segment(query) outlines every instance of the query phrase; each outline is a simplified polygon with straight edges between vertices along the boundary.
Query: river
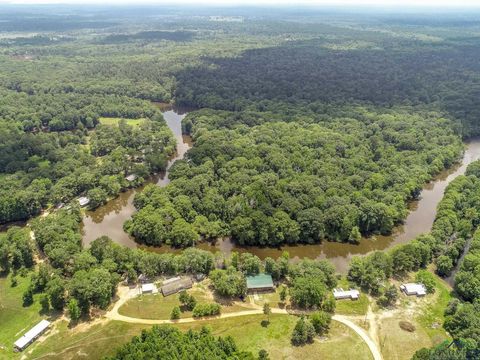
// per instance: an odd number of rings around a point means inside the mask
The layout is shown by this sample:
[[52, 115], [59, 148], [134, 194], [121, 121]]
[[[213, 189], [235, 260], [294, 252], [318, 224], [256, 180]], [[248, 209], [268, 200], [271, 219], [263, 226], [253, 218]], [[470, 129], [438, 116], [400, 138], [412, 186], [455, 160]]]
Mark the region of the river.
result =
[[[466, 148], [462, 161], [455, 166], [442, 172], [424, 187], [418, 200], [411, 202], [409, 206], [410, 212], [403, 225], [396, 227], [391, 235], [363, 238], [358, 245], [333, 242], [311, 245], [286, 246], [279, 248], [239, 247], [229, 239], [218, 240], [216, 244], [200, 243], [196, 247], [213, 252], [219, 251], [227, 255], [232, 251], [253, 253], [263, 259], [267, 257], [278, 258], [284, 250], [290, 253], [291, 258], [298, 259], [302, 258], [329, 259], [340, 273], [345, 273], [352, 257], [356, 255], [363, 255], [376, 250], [385, 250], [393, 246], [410, 241], [420, 234], [429, 232], [435, 218], [437, 205], [442, 198], [445, 189], [452, 180], [465, 172], [466, 168], [471, 162], [480, 158], [480, 139], [472, 139], [466, 143]], [[86, 212], [83, 222], [83, 244], [87, 245], [99, 236], [106, 235], [119, 244], [130, 247], [138, 246], [123, 230], [123, 223], [130, 218], [135, 211], [133, 204], [134, 195], [143, 188], [136, 188], [123, 193], [117, 198], [95, 210]], [[168, 185], [168, 169], [177, 159], [181, 159], [192, 145], [191, 138], [187, 136], [182, 136], [181, 127], [181, 122], [187, 113], [169, 108], [163, 113], [165, 120], [177, 139], [177, 152], [170, 160], [166, 172], [151, 179], [150, 182], [155, 182], [160, 186]], [[146, 249], [157, 252], [177, 252], [181, 250], [164, 247]]]
[[[136, 193], [142, 191], [144, 186], [134, 189], [130, 189], [122, 193], [116, 198], [107, 202], [108, 203], [92, 211], [86, 211], [82, 222], [83, 242], [84, 246], [88, 246], [92, 241], [101, 236], [106, 235], [119, 244], [129, 247], [136, 247], [137, 245], [134, 241], [123, 229], [123, 225], [126, 220], [130, 219], [136, 210], [133, 204], [133, 200]], [[146, 182], [148, 183], [155, 183], [159, 186], [164, 186], [169, 183], [168, 175], [168, 171], [170, 167], [175, 161], [184, 157], [184, 155], [192, 145], [192, 141], [190, 136], [182, 135], [181, 126], [182, 119], [186, 116], [186, 112], [176, 109], [163, 107], [164, 110], [163, 115], [167, 124], [172, 131], [177, 141], [177, 148], [176, 152], [169, 160], [166, 171], [153, 177]]]

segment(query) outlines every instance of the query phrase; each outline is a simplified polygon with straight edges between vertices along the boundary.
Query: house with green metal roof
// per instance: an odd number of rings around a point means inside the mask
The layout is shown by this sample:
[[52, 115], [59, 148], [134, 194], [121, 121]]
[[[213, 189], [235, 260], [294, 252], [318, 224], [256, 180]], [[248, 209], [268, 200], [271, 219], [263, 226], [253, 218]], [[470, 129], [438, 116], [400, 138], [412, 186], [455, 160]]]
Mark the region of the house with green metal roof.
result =
[[250, 291], [273, 291], [275, 287], [274, 286], [273, 281], [271, 275], [265, 274], [257, 274], [259, 275], [252, 276], [248, 276], [246, 277], [247, 285], [247, 290]]

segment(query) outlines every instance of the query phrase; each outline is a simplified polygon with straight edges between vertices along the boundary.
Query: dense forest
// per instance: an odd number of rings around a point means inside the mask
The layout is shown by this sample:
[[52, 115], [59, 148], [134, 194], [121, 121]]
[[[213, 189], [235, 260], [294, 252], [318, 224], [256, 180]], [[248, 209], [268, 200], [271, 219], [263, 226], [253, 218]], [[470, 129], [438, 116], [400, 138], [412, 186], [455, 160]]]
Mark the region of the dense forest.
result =
[[[91, 193], [87, 195], [93, 199], [92, 207], [98, 206], [109, 197], [117, 195], [120, 190], [130, 186], [124, 179], [127, 174], [134, 173], [141, 178], [165, 168], [168, 156], [174, 152], [175, 142], [164, 122], [158, 108], [146, 101], [133, 97], [125, 90], [120, 94], [109, 91], [115, 82], [107, 86], [95, 85], [96, 89], [77, 89], [67, 82], [55, 80], [54, 66], [46, 61], [41, 71], [33, 71], [39, 65], [29, 60], [16, 60], [3, 56], [8, 60], [2, 63], [2, 73], [0, 81], [0, 173], [0, 223], [28, 219], [50, 205], [55, 205], [72, 200], [77, 195]], [[101, 125], [102, 118], [116, 118], [139, 119], [137, 127], [120, 122], [116, 125]], [[78, 81], [85, 85], [86, 78], [79, 76]]]
[[276, 102], [294, 103], [302, 106], [315, 102], [342, 104], [356, 102], [366, 102], [381, 106], [410, 105], [427, 104], [446, 111], [462, 122], [464, 134], [478, 133], [478, 109], [474, 104], [480, 89], [480, 68], [477, 60], [480, 53], [480, 48], [470, 41], [461, 40], [439, 44], [420, 44], [408, 41], [388, 44], [385, 39], [372, 38], [376, 46], [368, 44], [363, 48], [341, 49], [328, 49], [330, 42], [325, 39], [291, 42], [278, 47], [250, 50], [233, 59], [207, 59], [204, 65], [181, 72], [178, 76], [178, 83], [175, 93], [177, 102], [185, 105], [230, 110], [276, 108]]
[[[136, 197], [135, 204], [140, 210], [126, 227], [139, 241], [151, 245], [167, 244], [186, 246], [193, 244], [198, 235], [183, 243], [172, 241], [171, 233], [177, 221], [191, 223], [198, 234], [208, 239], [225, 233], [233, 237], [240, 244], [277, 246], [284, 243], [317, 243], [323, 239], [356, 242], [362, 234], [388, 234], [407, 214], [406, 202], [416, 197], [425, 182], [441, 170], [452, 165], [461, 151], [461, 143], [453, 131], [451, 122], [432, 112], [411, 112], [399, 109], [380, 112], [362, 108], [336, 108], [334, 114], [303, 109], [296, 114], [292, 108], [288, 117], [254, 112], [237, 114], [223, 111], [198, 111], [188, 117], [186, 125], [196, 144], [187, 154], [187, 161], [176, 162], [170, 173], [172, 183], [166, 188], [150, 187]], [[216, 230], [205, 232], [195, 224], [205, 216]]]
[[223, 337], [215, 338], [206, 327], [197, 332], [191, 330], [186, 333], [182, 333], [177, 329], [170, 326], [155, 326], [149, 331], [143, 331], [141, 335], [132, 339], [132, 341], [119, 350], [116, 355], [107, 360], [136, 359], [169, 359], [206, 358], [214, 360], [253, 360], [257, 358], [250, 353], [240, 351], [231, 337], [221, 338]]
[[[455, 341], [443, 343], [434, 348], [420, 350], [414, 355], [414, 360], [459, 359], [476, 359], [480, 348], [480, 338], [478, 332], [480, 321], [478, 309], [480, 296], [480, 277], [478, 272], [480, 261], [479, 245], [480, 233], [480, 214], [478, 210], [480, 191], [480, 160], [469, 165], [465, 176], [459, 176], [447, 187], [444, 197], [438, 207], [437, 215], [430, 234], [423, 235], [408, 243], [394, 248], [386, 253], [377, 251], [365, 257], [353, 257], [347, 277], [366, 291], [379, 298], [379, 302], [388, 301], [389, 291], [388, 280], [426, 267], [431, 262], [435, 262], [437, 275], [446, 277], [453, 273], [454, 282], [453, 286], [455, 296], [450, 302], [445, 310], [445, 321], [443, 325]], [[416, 280], [426, 284], [429, 292], [429, 278], [433, 277], [429, 272], [420, 270], [417, 274]]]
[[438, 214], [432, 230], [432, 235], [435, 240], [437, 256], [436, 263], [438, 273], [443, 276], [450, 275], [454, 270], [454, 289], [457, 297], [453, 299], [445, 310], [445, 321], [443, 325], [453, 338], [453, 344], [442, 344], [434, 348], [419, 350], [415, 355], [414, 360], [428, 360], [441, 358], [452, 359], [478, 359], [480, 348], [480, 336], [478, 330], [480, 326], [480, 271], [480, 219], [478, 209], [480, 190], [480, 161], [476, 161], [467, 168], [466, 175], [458, 177], [448, 187], [438, 209]]
[[175, 141], [160, 114], [156, 114], [151, 120], [139, 120], [140, 124], [137, 128], [120, 121], [118, 125], [98, 125], [91, 131], [84, 129], [54, 131], [50, 130], [28, 131], [22, 130], [17, 122], [0, 119], [2, 159], [0, 163], [3, 173], [0, 178], [2, 185], [0, 192], [0, 222], [23, 220], [39, 214], [41, 210], [49, 205], [56, 205], [70, 201], [79, 194], [86, 194], [91, 200], [90, 207], [96, 207], [132, 184], [125, 180], [125, 176], [132, 173], [138, 176], [137, 183], [150, 174], [165, 169], [168, 157], [175, 151]]
[[[62, 8], [51, 7], [52, 13], [36, 7], [20, 12], [6, 6], [0, 20], [0, 224], [33, 218], [46, 209], [45, 215], [31, 220], [29, 228], [11, 227], [0, 234], [0, 273], [21, 276], [29, 273], [31, 283], [23, 295], [24, 307], [32, 304], [34, 294], [40, 294], [47, 309], [66, 310], [73, 321], [89, 317], [94, 309], [107, 309], [121, 280], [135, 283], [140, 273], [151, 277], [184, 274], [208, 274], [215, 293], [229, 298], [245, 296], [247, 276], [265, 272], [288, 285], [291, 302], [300, 309], [330, 313], [336, 308], [330, 292], [338, 284], [334, 268], [327, 260], [290, 262], [288, 254], [263, 260], [250, 254], [218, 256], [191, 247], [198, 243], [228, 236], [241, 245], [275, 246], [332, 241], [357, 243], [362, 236], [388, 234], [407, 217], [409, 201], [417, 198], [426, 182], [461, 158], [464, 138], [479, 135], [480, 53], [476, 15], [440, 14], [435, 21], [424, 17], [392, 16], [380, 12], [373, 17], [300, 11], [293, 15], [278, 11], [256, 16], [244, 8], [238, 21], [211, 19], [217, 11], [185, 10], [182, 14], [166, 9], [79, 9], [75, 15], [65, 15]], [[430, 273], [424, 269], [433, 263], [438, 276], [453, 276], [456, 299], [446, 308], [444, 326], [455, 342], [419, 351], [414, 359], [475, 359], [479, 347], [480, 249], [480, 164], [474, 163], [447, 188], [431, 232], [390, 250], [352, 259], [347, 279], [385, 304], [396, 299], [389, 278], [418, 271], [417, 280], [428, 284]], [[92, 209], [165, 169], [177, 145], [156, 103], [176, 104], [193, 108], [182, 124], [183, 133], [191, 135], [195, 146], [169, 170], [170, 183], [162, 188], [150, 184], [134, 198], [136, 213], [123, 227], [138, 243], [188, 248], [177, 254], [162, 254], [123, 247], [105, 236], [93, 241], [89, 248], [82, 248], [82, 210], [74, 198], [87, 195]], [[207, 354], [224, 359], [252, 359], [254, 355], [242, 352], [229, 338], [216, 339], [206, 330], [184, 333], [162, 326], [142, 334], [120, 350], [114, 358], [147, 358], [152, 348], [159, 359], [173, 348], [181, 354]], [[218, 314], [221, 308], [198, 307], [195, 315]], [[310, 333], [313, 324], [301, 318], [298, 328]], [[137, 176], [133, 183], [125, 179], [130, 173]], [[37, 255], [45, 260], [35, 265]]]

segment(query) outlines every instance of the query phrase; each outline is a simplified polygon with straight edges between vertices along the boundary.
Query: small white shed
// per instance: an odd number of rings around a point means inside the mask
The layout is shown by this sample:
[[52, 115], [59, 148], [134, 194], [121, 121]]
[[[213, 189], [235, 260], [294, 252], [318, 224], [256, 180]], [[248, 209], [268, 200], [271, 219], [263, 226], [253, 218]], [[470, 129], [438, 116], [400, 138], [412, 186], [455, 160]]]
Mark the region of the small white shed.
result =
[[408, 283], [400, 286], [400, 289], [407, 295], [416, 295], [417, 297], [424, 296], [428, 293], [427, 292], [426, 288], [423, 284], [419, 283]]
[[336, 300], [345, 299], [357, 300], [359, 298], [360, 294], [358, 290], [352, 289], [348, 290], [344, 290], [341, 288], [337, 289], [335, 289], [333, 290], [333, 294]]
[[153, 293], [156, 289], [155, 285], [152, 283], [144, 283], [146, 284], [142, 284], [141, 288], [142, 294], [144, 294]]

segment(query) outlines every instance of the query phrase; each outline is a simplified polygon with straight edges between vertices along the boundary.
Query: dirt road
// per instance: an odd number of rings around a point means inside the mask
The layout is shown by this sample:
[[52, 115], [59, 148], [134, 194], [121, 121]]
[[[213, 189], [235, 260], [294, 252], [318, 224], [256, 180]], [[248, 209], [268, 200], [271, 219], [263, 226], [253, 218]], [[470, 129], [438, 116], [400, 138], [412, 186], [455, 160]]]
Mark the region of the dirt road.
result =
[[[185, 318], [177, 320], [161, 319], [157, 320], [153, 319], [144, 319], [125, 316], [118, 313], [118, 309], [128, 300], [138, 295], [138, 290], [125, 287], [120, 287], [118, 293], [119, 299], [111, 310], [105, 314], [105, 317], [111, 320], [121, 321], [131, 323], [151, 325], [158, 324], [164, 324], [187, 323], [202, 321], [209, 321], [219, 319], [252, 315], [259, 315], [263, 314], [263, 310], [260, 306], [256, 309], [222, 314], [218, 316], [203, 318]], [[355, 324], [349, 317], [340, 315], [334, 315], [332, 319], [345, 325], [357, 333], [368, 346], [373, 356], [374, 360], [382, 360], [383, 358], [375, 341], [371, 339], [367, 332], [362, 328]], [[272, 314], [289, 314], [288, 310], [277, 308], [271, 308]]]

